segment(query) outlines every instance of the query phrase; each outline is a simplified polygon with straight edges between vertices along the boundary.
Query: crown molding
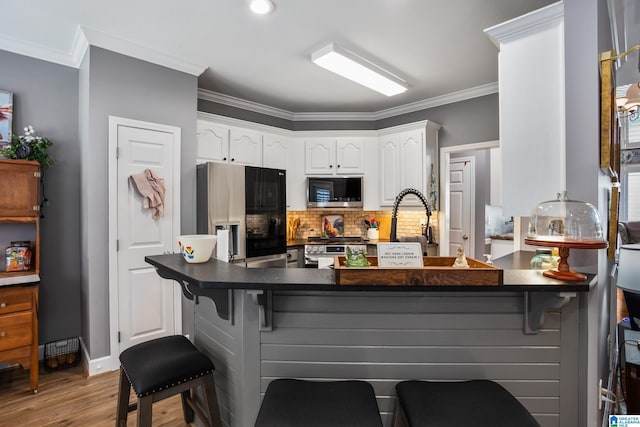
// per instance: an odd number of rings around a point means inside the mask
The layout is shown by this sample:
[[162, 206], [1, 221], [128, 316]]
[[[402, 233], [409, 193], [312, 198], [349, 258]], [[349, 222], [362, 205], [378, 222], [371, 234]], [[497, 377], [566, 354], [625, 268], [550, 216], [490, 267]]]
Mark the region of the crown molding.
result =
[[90, 45], [100, 47], [121, 54], [196, 76], [203, 73], [207, 66], [190, 62], [131, 42], [84, 26], [78, 26], [70, 51], [62, 51], [49, 48], [42, 45], [23, 41], [0, 35], [0, 49], [50, 62], [72, 67], [79, 68], [86, 51]]
[[520, 38], [529, 33], [538, 32], [551, 26], [554, 26], [562, 22], [564, 14], [564, 6], [562, 1], [560, 1], [502, 23], [486, 29], [483, 31], [499, 49], [501, 43], [506, 42], [516, 38]]
[[73, 43], [71, 53], [72, 60], [76, 68], [79, 68], [85, 55], [89, 48], [89, 42], [81, 26], [78, 26], [76, 32]]
[[0, 36], [0, 49], [14, 53], [70, 67], [76, 67], [71, 55], [67, 52], [54, 49], [38, 44], [27, 42], [6, 36]]
[[259, 113], [292, 121], [374, 121], [448, 104], [462, 101], [491, 94], [498, 93], [498, 82], [487, 84], [404, 105], [376, 112], [324, 112], [296, 113], [280, 109], [203, 89], [198, 89], [198, 98], [204, 100]]
[[189, 62], [165, 53], [140, 45], [131, 42], [87, 27], [80, 27], [88, 41], [89, 45], [99, 47], [135, 58], [193, 75], [199, 76], [208, 66]]
[[258, 113], [293, 121], [294, 119], [294, 113], [281, 109], [250, 101], [245, 100], [231, 96], [199, 88], [197, 93], [198, 99], [217, 103]]
[[498, 93], [499, 89], [498, 82], [494, 82], [447, 94], [392, 108], [373, 113], [373, 119], [378, 120], [427, 109], [484, 96], [492, 94]]
[[295, 131], [248, 121], [206, 112], [198, 111], [197, 114], [197, 119], [212, 122], [233, 126], [244, 129], [248, 129], [260, 132], [270, 133], [290, 137], [296, 135]]

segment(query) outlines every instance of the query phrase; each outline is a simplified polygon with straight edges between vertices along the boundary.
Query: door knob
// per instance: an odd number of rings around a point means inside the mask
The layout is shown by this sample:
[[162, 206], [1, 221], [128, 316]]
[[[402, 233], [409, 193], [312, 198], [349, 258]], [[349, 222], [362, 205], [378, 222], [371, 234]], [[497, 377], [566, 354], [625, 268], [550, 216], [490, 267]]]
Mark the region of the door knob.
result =
[[469, 238], [469, 236], [465, 234], [465, 235], [462, 236], [463, 240], [468, 240]]

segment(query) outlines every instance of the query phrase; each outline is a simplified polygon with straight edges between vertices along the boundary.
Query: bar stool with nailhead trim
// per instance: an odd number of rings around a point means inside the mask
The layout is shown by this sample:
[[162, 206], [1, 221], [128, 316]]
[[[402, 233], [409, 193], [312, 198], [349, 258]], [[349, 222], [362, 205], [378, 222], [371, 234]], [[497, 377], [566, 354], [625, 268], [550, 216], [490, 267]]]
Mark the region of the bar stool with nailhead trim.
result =
[[489, 380], [449, 381], [430, 381], [411, 380], [398, 383], [396, 389], [398, 401], [393, 427], [432, 427], [472, 425], [476, 427], [540, 427], [537, 421], [515, 397], [499, 384]]
[[[194, 421], [194, 411], [206, 426], [221, 427], [221, 423], [213, 375], [214, 364], [205, 354], [201, 352], [184, 336], [177, 335], [156, 339], [130, 347], [121, 353], [120, 383], [117, 410], [116, 427], [126, 426], [128, 413], [137, 409], [137, 425], [150, 427], [152, 423], [152, 404], [181, 392], [184, 419], [187, 424]], [[197, 386], [202, 386], [203, 396], [205, 404], [204, 412], [193, 400], [192, 393]], [[132, 387], [138, 398], [137, 403], [129, 404], [129, 395]]]
[[256, 422], [253, 427], [383, 427], [373, 387], [367, 382], [359, 380], [337, 381], [312, 381], [284, 378], [271, 381], [265, 392]]

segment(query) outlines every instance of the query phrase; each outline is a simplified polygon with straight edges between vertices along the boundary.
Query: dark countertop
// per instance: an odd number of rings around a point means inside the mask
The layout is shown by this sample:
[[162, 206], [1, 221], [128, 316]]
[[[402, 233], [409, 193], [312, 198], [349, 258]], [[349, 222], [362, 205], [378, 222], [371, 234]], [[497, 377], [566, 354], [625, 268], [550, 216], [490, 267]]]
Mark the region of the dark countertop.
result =
[[585, 282], [564, 282], [544, 277], [541, 272], [528, 269], [533, 252], [517, 252], [493, 261], [496, 266], [504, 269], [504, 286], [457, 285], [411, 286], [396, 285], [392, 286], [358, 285], [336, 285], [333, 269], [285, 268], [249, 269], [213, 259], [201, 264], [189, 264], [178, 254], [146, 256], [145, 261], [154, 266], [161, 277], [185, 282], [203, 289], [239, 289], [284, 290], [347, 291], [465, 291], [484, 292], [509, 291], [586, 292], [596, 283], [596, 275], [588, 274]]

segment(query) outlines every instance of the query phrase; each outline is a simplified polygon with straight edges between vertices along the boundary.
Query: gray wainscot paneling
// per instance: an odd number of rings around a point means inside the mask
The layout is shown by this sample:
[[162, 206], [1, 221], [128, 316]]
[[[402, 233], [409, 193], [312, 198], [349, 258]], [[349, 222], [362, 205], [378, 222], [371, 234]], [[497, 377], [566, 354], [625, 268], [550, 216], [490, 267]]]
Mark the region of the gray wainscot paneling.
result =
[[523, 334], [523, 298], [521, 292], [426, 292], [422, 293], [384, 292], [323, 292], [273, 291], [272, 330], [258, 331], [258, 310], [247, 291], [235, 290], [233, 294], [234, 302], [233, 324], [218, 318], [211, 300], [202, 297], [195, 308], [196, 344], [210, 353], [216, 364], [220, 403], [224, 421], [228, 426], [252, 426], [259, 409], [261, 396], [272, 379], [290, 377], [314, 380], [341, 379], [364, 379], [374, 386], [384, 426], [391, 426], [396, 402], [394, 385], [405, 379], [460, 380], [479, 378], [495, 380], [506, 388], [523, 403], [543, 427], [557, 427], [576, 424], [577, 407], [574, 400], [560, 391], [564, 389], [578, 390], [578, 380], [571, 369], [563, 370], [564, 364], [574, 364], [578, 346], [578, 299], [574, 298], [560, 311], [548, 313], [543, 326], [536, 335]]

